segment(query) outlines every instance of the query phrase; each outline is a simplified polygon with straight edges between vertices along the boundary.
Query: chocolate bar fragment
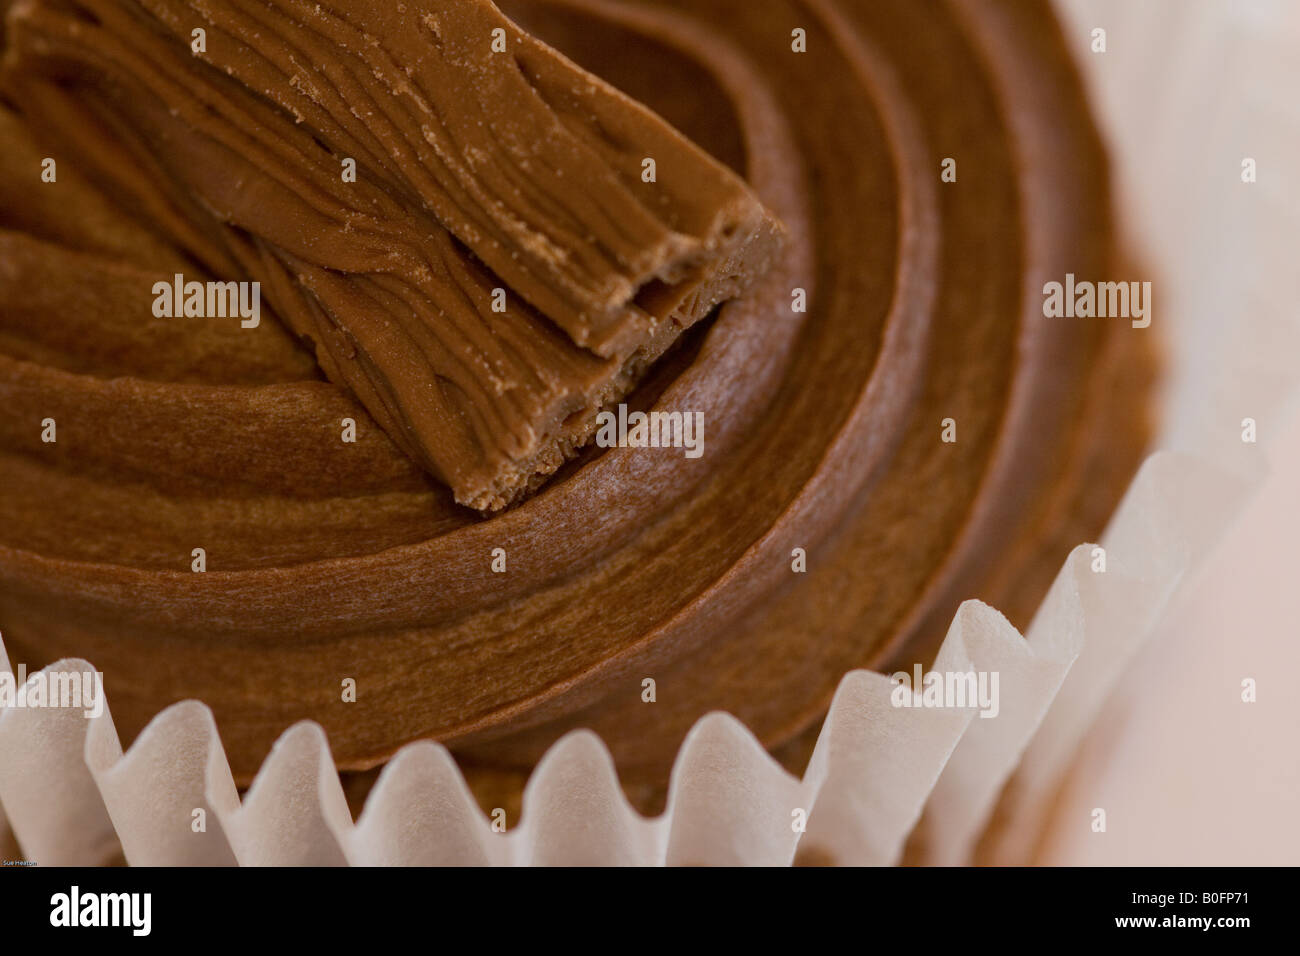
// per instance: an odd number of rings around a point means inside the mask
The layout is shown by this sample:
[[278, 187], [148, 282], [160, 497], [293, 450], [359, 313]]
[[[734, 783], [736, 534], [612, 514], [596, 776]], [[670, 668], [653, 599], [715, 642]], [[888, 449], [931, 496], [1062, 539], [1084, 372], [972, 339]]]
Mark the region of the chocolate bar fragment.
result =
[[328, 378], [351, 389], [401, 449], [450, 486], [461, 503], [486, 511], [502, 508], [542, 482], [594, 432], [596, 411], [622, 397], [682, 331], [753, 282], [780, 248], [781, 228], [742, 180], [645, 109], [520, 30], [486, 0], [411, 0], [403, 4], [237, 0], [216, 4], [183, 0], [35, 0], [10, 10], [1, 83], [9, 99], [61, 139], [66, 156], [215, 276], [256, 280], [275, 313], [311, 345]]

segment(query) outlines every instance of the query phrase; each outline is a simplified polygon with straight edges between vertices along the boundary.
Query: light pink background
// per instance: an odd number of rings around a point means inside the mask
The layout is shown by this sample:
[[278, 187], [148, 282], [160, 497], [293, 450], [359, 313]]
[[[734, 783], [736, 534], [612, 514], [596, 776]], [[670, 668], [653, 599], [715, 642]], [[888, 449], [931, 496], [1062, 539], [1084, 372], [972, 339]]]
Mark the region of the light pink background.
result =
[[[1187, 864], [1300, 865], [1300, 560], [1300, 415], [1269, 450], [1275, 469], [1208, 563], [1185, 586], [1169, 619], [1137, 659], [1084, 748], [1055, 819], [1044, 862], [1056, 864], [1182, 865]], [[1242, 703], [1242, 679], [1256, 680], [1257, 703]], [[1106, 833], [1092, 832], [1092, 809], [1106, 810]]]

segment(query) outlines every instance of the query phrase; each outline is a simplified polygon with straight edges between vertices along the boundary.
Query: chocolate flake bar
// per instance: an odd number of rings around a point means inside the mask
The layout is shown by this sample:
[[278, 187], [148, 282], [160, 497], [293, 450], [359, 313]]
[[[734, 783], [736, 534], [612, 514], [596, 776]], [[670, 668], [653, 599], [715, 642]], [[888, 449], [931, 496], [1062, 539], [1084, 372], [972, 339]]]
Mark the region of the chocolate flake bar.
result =
[[485, 0], [408, 0], [404, 3], [162, 0], [31, 0], [9, 12], [2, 88], [33, 122], [55, 133], [93, 177], [214, 275], [257, 280], [275, 313], [312, 346], [326, 375], [352, 390], [399, 446], [452, 488], [461, 503], [486, 511], [502, 508], [536, 486], [591, 436], [599, 409], [619, 400], [682, 331], [753, 282], [780, 248], [782, 228], [741, 180], [649, 111], [523, 32]]

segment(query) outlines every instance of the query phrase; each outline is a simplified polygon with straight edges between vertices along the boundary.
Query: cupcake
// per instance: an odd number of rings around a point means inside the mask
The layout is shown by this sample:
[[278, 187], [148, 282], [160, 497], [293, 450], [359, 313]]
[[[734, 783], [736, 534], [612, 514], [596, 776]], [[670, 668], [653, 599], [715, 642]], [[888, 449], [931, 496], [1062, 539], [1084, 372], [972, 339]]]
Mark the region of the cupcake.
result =
[[64, 657], [87, 658], [103, 671], [116, 727], [127, 742], [163, 707], [192, 697], [211, 707], [236, 783], [249, 783], [283, 729], [304, 718], [319, 723], [359, 802], [373, 771], [409, 742], [434, 739], [451, 749], [484, 808], [513, 807], [538, 760], [566, 731], [589, 727], [608, 745], [627, 793], [646, 811], [662, 805], [671, 762], [691, 725], [712, 710], [732, 713], [793, 773], [802, 773], [836, 687], [847, 670], [929, 667], [962, 601], [983, 599], [1023, 630], [1071, 547], [1100, 533], [1143, 456], [1154, 372], [1149, 283], [1113, 224], [1107, 159], [1059, 26], [1048, 4], [551, 0], [511, 2], [412, 0], [379, 11], [363, 3], [72, 0], [10, 6], [4, 28], [3, 270], [0, 621], [10, 659], [36, 667]]

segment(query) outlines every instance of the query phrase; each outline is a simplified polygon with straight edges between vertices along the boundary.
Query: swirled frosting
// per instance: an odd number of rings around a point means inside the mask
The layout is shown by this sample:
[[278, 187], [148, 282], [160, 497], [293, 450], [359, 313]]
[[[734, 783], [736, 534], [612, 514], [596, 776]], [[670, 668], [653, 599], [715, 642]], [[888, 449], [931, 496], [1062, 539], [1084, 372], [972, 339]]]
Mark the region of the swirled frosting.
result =
[[[786, 249], [746, 293], [691, 330], [627, 400], [633, 408], [702, 413], [708, 444], [698, 459], [661, 447], [588, 448], [528, 501], [486, 519], [463, 507], [345, 385], [329, 382], [284, 326], [152, 318], [140, 304], [140, 289], [195, 262], [82, 171], [75, 150], [58, 153], [58, 186], [35, 183], [45, 146], [39, 85], [78, 83], [58, 49], [35, 49], [51, 72], [38, 77], [12, 44], [43, 3], [15, 4], [7, 26], [5, 135], [0, 338], [0, 461], [0, 625], [15, 661], [85, 656], [104, 671], [117, 725], [127, 738], [165, 704], [195, 696], [212, 706], [237, 777], [250, 777], [278, 733], [296, 718], [321, 722], [341, 768], [369, 769], [410, 739], [435, 737], [484, 775], [524, 773], [562, 731], [583, 725], [600, 732], [629, 780], [657, 781], [690, 724], [709, 709], [730, 710], [792, 764], [846, 669], [925, 661], [961, 599], [983, 597], [1023, 626], [1067, 548], [1097, 533], [1140, 457], [1151, 362], [1142, 334], [1112, 320], [1044, 318], [1041, 286], [1066, 274], [1109, 276], [1119, 267], [1104, 155], [1061, 33], [1045, 2], [881, 0], [521, 0], [500, 5], [514, 21], [653, 110], [744, 179], [785, 226]], [[137, 197], [169, 201], [144, 159], [115, 171]], [[201, 22], [215, 22], [206, 4], [178, 4]], [[338, 440], [343, 418], [357, 422], [355, 443]], [[394, 8], [414, 18], [431, 5], [408, 0]], [[43, 420], [57, 422], [57, 442], [42, 441]], [[205, 549], [206, 571], [191, 570], [193, 548]], [[356, 701], [342, 701], [343, 680], [356, 681]], [[241, 17], [277, 8], [248, 0]]]

